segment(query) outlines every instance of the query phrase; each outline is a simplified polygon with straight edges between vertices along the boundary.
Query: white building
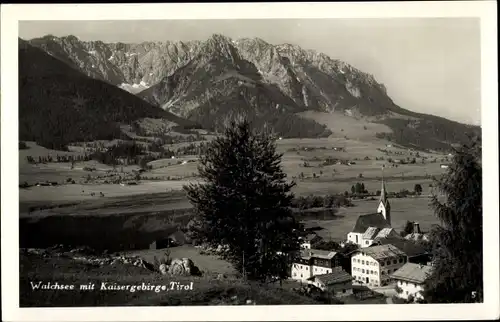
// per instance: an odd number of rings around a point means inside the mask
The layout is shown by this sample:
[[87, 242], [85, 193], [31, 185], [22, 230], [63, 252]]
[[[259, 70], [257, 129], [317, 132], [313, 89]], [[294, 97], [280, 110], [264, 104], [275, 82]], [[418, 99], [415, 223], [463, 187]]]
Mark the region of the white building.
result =
[[340, 254], [330, 251], [311, 249], [303, 249], [298, 260], [292, 264], [291, 273], [291, 279], [298, 280], [309, 284], [309, 279], [315, 275], [320, 275], [332, 273], [333, 268], [340, 266]]
[[415, 300], [419, 299], [423, 299], [424, 282], [430, 274], [432, 267], [430, 266], [411, 263], [407, 263], [391, 275], [391, 278], [397, 282], [396, 287], [401, 292], [398, 292], [397, 296], [406, 300], [412, 298]]
[[352, 277], [340, 267], [335, 267], [331, 273], [319, 275], [315, 275], [309, 279], [310, 283], [311, 284], [326, 292], [330, 293], [336, 297], [341, 297], [348, 296], [353, 294]]
[[311, 244], [312, 244], [320, 240], [322, 238], [315, 234], [308, 234], [307, 236], [300, 238], [301, 242], [300, 246], [302, 250], [303, 249], [311, 249]]
[[351, 258], [351, 273], [356, 283], [368, 286], [383, 286], [390, 282], [390, 274], [394, 273], [395, 271], [408, 262], [408, 258], [406, 254], [398, 248], [392, 245], [379, 245], [360, 249], [354, 252]]
[[391, 227], [391, 208], [385, 187], [384, 181], [382, 179], [382, 185], [380, 198], [376, 213], [368, 214], [359, 216], [353, 230], [347, 234], [347, 241], [356, 244], [361, 247], [367, 247], [371, 245], [376, 238], [380, 239], [381, 238], [393, 237], [398, 236], [397, 232]]

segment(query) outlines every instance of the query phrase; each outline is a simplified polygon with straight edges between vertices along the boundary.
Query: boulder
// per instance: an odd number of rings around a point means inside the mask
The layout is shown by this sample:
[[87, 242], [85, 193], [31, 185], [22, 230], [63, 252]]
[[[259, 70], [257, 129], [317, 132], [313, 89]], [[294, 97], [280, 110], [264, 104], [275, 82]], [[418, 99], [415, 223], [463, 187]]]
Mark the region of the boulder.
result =
[[166, 275], [167, 274], [169, 270], [167, 266], [168, 265], [162, 264], [159, 266], [159, 270], [162, 275]]

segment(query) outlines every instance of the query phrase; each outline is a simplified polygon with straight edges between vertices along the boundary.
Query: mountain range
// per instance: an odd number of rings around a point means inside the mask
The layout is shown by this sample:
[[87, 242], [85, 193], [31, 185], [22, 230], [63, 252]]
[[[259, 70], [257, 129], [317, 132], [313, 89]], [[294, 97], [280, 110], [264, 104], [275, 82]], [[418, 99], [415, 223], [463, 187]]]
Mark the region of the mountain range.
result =
[[392, 133], [380, 133], [376, 136], [410, 146], [434, 149], [448, 149], [451, 143], [458, 143], [467, 139], [466, 132], [480, 133], [480, 128], [451, 121], [440, 117], [412, 112], [396, 105], [389, 96], [384, 85], [376, 81], [374, 77], [357, 69], [350, 65], [321, 53], [290, 44], [272, 45], [259, 38], [235, 40], [216, 34], [205, 41], [171, 42], [143, 42], [138, 44], [106, 43], [99, 41], [82, 41], [74, 36], [61, 37], [47, 36], [30, 40], [30, 44], [40, 49], [88, 77], [119, 87], [134, 94], [150, 104], [211, 130], [219, 130], [229, 118], [239, 115], [247, 116], [260, 126], [269, 125], [283, 137], [319, 137], [331, 134], [329, 130], [314, 121], [297, 116], [299, 112], [311, 110], [341, 114], [385, 124], [392, 128]]
[[125, 138], [120, 128], [120, 124], [128, 124], [136, 120], [147, 117], [162, 119], [171, 122], [176, 126], [189, 127], [195, 127], [194, 123], [183, 119], [148, 103], [141, 99], [106, 82], [89, 77], [69, 65], [22, 40], [19, 40], [19, 140], [34, 141], [45, 147], [56, 149], [64, 149], [68, 143], [104, 139]]

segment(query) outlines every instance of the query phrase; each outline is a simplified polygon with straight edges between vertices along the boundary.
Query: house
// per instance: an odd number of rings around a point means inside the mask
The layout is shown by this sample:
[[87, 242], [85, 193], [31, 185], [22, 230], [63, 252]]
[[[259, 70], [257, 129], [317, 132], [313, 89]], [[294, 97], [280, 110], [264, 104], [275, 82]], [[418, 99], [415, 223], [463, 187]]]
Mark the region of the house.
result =
[[432, 268], [431, 266], [415, 264], [413, 263], [407, 263], [404, 265], [391, 275], [391, 277], [396, 283], [396, 289], [398, 292], [397, 296], [406, 300], [410, 298], [416, 299], [423, 299], [422, 291], [424, 290], [424, 284], [431, 272]]
[[391, 245], [398, 248], [408, 256], [408, 262], [420, 264], [425, 264], [431, 260], [431, 254], [423, 247], [418, 243], [414, 241], [398, 237], [388, 237], [374, 240], [372, 246], [387, 245]]
[[323, 274], [319, 275], [315, 275], [308, 279], [309, 282], [323, 291], [330, 293], [336, 297], [341, 297], [348, 296], [353, 294], [352, 276], [350, 275], [340, 267], [335, 267], [331, 273]]
[[309, 234], [306, 236], [301, 238], [301, 243], [300, 247], [303, 249], [311, 249], [311, 245], [320, 240], [322, 238], [315, 234]]
[[292, 264], [291, 273], [291, 279], [309, 283], [308, 279], [315, 275], [319, 275], [331, 273], [334, 267], [339, 267], [342, 255], [336, 252], [330, 251], [311, 249], [302, 249], [299, 258]]
[[440, 168], [445, 169], [449, 168], [449, 165], [447, 164], [440, 164]]
[[351, 258], [351, 274], [356, 283], [362, 284], [368, 286], [374, 286], [376, 287], [386, 285], [390, 280], [390, 274], [394, 272], [409, 261], [406, 254], [398, 248], [392, 245], [379, 245], [360, 249], [354, 252]]
[[373, 213], [359, 216], [352, 231], [347, 234], [347, 241], [356, 244], [361, 247], [369, 247], [377, 237], [381, 238], [389, 236], [394, 236], [398, 234], [391, 227], [391, 207], [388, 198], [384, 182], [382, 179], [382, 187], [379, 202], [376, 213]]
[[413, 231], [412, 233], [405, 236], [404, 238], [408, 240], [419, 241], [428, 241], [429, 239], [427, 235], [420, 230], [419, 224], [418, 222], [414, 222], [413, 225]]

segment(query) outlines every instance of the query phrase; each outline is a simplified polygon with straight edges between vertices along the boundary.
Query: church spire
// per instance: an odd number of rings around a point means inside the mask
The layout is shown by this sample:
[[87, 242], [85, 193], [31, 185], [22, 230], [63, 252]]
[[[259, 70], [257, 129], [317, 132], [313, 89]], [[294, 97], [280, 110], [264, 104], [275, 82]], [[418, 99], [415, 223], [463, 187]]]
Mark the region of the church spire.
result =
[[385, 165], [383, 165], [382, 168], [382, 181], [381, 186], [380, 201], [384, 203], [385, 205], [387, 198], [387, 194], [385, 186], [384, 177], [384, 171]]
[[391, 214], [390, 216], [391, 207], [389, 201], [387, 197], [387, 192], [385, 186], [384, 175], [384, 171], [385, 165], [383, 165], [382, 170], [382, 184], [379, 205], [377, 211], [377, 213], [381, 213], [384, 217], [388, 224], [391, 225]]

